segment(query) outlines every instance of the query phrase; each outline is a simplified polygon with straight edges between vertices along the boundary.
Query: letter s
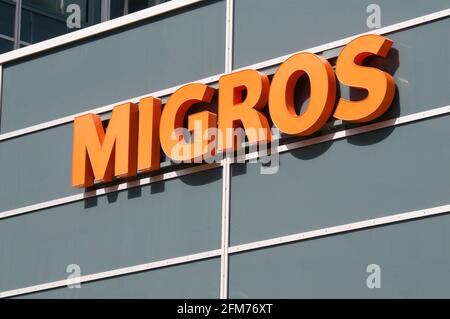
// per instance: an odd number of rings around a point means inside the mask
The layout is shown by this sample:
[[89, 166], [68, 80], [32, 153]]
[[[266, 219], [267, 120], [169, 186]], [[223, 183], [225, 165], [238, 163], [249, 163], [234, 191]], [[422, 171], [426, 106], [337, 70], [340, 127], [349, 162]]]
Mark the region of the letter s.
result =
[[393, 43], [393, 41], [379, 35], [371, 34], [356, 38], [346, 45], [338, 57], [336, 64], [336, 74], [339, 81], [345, 85], [365, 89], [369, 92], [365, 99], [357, 101], [349, 101], [341, 97], [335, 109], [334, 117], [345, 121], [354, 122], [367, 122], [375, 119], [383, 114], [388, 109], [391, 104], [395, 94], [395, 83], [393, 77], [389, 74], [381, 70], [371, 67], [363, 66], [362, 63], [368, 56], [375, 55], [386, 57]]

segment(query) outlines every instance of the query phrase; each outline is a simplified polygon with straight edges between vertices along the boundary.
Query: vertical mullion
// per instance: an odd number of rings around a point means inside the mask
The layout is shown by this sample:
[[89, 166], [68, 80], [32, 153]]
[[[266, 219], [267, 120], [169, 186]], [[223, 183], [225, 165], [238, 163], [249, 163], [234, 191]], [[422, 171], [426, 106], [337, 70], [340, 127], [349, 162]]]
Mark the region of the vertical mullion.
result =
[[14, 35], [14, 47], [12, 48], [16, 49], [20, 48], [21, 30], [21, 22], [22, 4], [22, 0], [16, 0], [15, 16]]
[[124, 10], [123, 15], [125, 15], [129, 14], [129, 0], [124, 0]]
[[110, 20], [110, 8], [111, 8], [110, 4], [110, 0], [101, 0], [101, 22], [104, 22]]
[[[230, 202], [230, 157], [234, 155], [226, 152], [224, 160], [222, 162], [223, 166], [222, 173], [222, 178], [223, 182], [222, 189], [222, 242], [221, 247], [222, 251], [221, 258], [220, 299], [228, 299], [228, 286], [229, 282], [228, 278], [229, 272], [229, 262], [228, 258], [229, 240], [229, 225], [230, 221], [229, 218], [230, 208], [229, 210]], [[226, 0], [226, 29], [225, 62], [225, 73], [231, 73], [233, 68], [233, 18], [234, 10], [233, 8], [234, 0]]]

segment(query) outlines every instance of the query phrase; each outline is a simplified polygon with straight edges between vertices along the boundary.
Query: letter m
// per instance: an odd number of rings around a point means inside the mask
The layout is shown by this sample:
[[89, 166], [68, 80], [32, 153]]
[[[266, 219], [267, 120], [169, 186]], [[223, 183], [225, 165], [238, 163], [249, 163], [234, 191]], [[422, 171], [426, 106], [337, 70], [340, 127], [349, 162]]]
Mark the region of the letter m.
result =
[[138, 108], [136, 104], [131, 103], [127, 103], [115, 107], [112, 112], [112, 115], [105, 133], [99, 116], [94, 114], [87, 114], [74, 118], [73, 156], [72, 161], [72, 187], [88, 187], [93, 185], [94, 179], [98, 181], [105, 182], [111, 181], [113, 177], [126, 177], [136, 175], [137, 157], [137, 140], [138, 118]]

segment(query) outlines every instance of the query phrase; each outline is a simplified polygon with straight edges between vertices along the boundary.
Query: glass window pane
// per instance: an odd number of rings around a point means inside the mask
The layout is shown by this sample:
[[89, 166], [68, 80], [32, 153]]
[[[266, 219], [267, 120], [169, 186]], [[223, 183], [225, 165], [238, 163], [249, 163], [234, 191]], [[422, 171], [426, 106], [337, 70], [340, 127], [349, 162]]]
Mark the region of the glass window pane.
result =
[[52, 17], [24, 9], [22, 11], [21, 38], [21, 40], [27, 42], [32, 43], [36, 43], [50, 38], [55, 37], [68, 32], [65, 20], [62, 16], [54, 16]]
[[100, 22], [100, 1], [76, 0], [67, 1], [57, 0], [23, 0], [21, 31], [21, 40], [27, 42], [34, 43], [77, 30], [84, 27]]
[[69, 5], [74, 4], [79, 6], [83, 14], [81, 15], [83, 22], [87, 22], [87, 9], [88, 0], [72, 0], [68, 1], [60, 0], [22, 0], [22, 6], [28, 9], [33, 9], [38, 12], [44, 15], [50, 15], [56, 17], [64, 17], [68, 15], [66, 11]]
[[0, 0], [0, 34], [12, 37], [14, 36], [14, 29], [15, 9], [15, 5], [11, 3], [9, 2], [11, 1]]
[[125, 5], [124, 0], [111, 0], [110, 17], [112, 19], [122, 16], [125, 14]]
[[130, 0], [128, 1], [129, 5], [129, 13], [131, 13], [137, 11], [153, 6], [169, 1], [170, 0]]
[[13, 50], [13, 42], [11, 41], [0, 38], [0, 54]]

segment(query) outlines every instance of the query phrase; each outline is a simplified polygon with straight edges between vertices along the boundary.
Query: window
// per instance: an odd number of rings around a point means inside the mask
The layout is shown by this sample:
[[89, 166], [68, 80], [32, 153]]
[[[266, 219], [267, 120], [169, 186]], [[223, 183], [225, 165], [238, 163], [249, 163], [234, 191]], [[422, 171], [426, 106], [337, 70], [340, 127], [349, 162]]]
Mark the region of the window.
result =
[[74, 31], [100, 22], [100, 1], [88, 0], [22, 0], [21, 31], [21, 40], [28, 43], [34, 43], [48, 39], [56, 36]]
[[0, 54], [12, 50], [14, 45], [14, 28], [15, 10], [15, 6], [11, 1], [0, 0]]
[[124, 2], [128, 3], [128, 13], [136, 12], [137, 11], [153, 6], [166, 2], [168, 1], [166, 0], [139, 0], [129, 1], [129, 0]]
[[[42, 41], [86, 27], [93, 25], [106, 20], [115, 18], [166, 2], [171, 0], [0, 0], [0, 54], [7, 52], [16, 48], [22, 47]], [[20, 6], [20, 10], [16, 12], [16, 5]], [[20, 41], [16, 40], [20, 37]]]

